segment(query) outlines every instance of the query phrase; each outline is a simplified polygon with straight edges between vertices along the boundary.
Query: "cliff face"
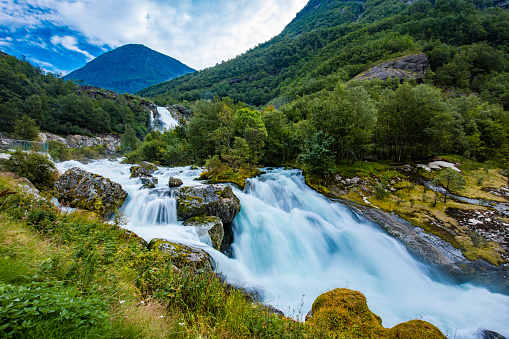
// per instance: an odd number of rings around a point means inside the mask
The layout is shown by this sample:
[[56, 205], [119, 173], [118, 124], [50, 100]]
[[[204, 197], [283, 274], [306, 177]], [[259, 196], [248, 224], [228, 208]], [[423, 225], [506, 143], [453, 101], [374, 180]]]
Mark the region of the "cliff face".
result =
[[417, 82], [421, 82], [425, 77], [424, 73], [429, 66], [429, 61], [427, 55], [423, 53], [413, 54], [395, 59], [379, 64], [356, 76], [353, 80], [371, 80], [375, 78], [386, 80], [389, 78], [410, 79], [414, 78]]

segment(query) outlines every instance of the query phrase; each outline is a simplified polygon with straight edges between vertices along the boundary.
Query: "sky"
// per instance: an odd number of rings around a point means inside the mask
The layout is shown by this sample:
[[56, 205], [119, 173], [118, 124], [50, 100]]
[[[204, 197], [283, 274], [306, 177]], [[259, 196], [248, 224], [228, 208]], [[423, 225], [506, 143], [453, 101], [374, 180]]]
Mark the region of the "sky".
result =
[[27, 60], [48, 72], [64, 75], [82, 66], [105, 52], [129, 43], [142, 44], [152, 49], [172, 57], [198, 70], [210, 67], [233, 58], [280, 33], [284, 28], [306, 4], [309, 0], [0, 0], [0, 50], [17, 57], [25, 56]]

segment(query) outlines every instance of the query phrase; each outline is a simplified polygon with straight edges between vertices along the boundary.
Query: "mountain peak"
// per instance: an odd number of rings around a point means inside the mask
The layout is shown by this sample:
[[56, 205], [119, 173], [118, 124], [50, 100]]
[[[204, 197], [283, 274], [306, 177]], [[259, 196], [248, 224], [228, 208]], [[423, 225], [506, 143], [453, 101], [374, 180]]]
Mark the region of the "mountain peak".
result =
[[82, 83], [107, 89], [122, 93], [134, 93], [146, 87], [169, 80], [187, 73], [193, 72], [193, 69], [173, 58], [159, 52], [153, 50], [141, 44], [126, 44], [99, 56], [88, 63], [83, 67], [72, 72], [64, 77], [65, 81], [72, 79]]

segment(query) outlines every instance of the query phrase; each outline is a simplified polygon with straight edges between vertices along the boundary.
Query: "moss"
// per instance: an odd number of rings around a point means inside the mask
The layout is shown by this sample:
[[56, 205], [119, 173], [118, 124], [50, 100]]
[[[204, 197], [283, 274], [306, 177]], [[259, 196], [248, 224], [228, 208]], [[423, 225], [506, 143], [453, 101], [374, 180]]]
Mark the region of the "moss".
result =
[[312, 315], [306, 323], [316, 326], [325, 328], [330, 336], [338, 338], [430, 338], [446, 338], [436, 327], [429, 323], [419, 320], [414, 320], [397, 325], [389, 330], [382, 326], [382, 319], [377, 315], [370, 311], [367, 305], [365, 296], [360, 292], [342, 288], [343, 289], [335, 289], [319, 296], [312, 305]]
[[419, 338], [422, 339], [431, 339], [446, 338], [441, 332], [438, 328], [427, 322], [420, 320], [413, 320], [403, 323], [399, 324], [395, 326], [388, 331], [388, 338], [409, 339]]

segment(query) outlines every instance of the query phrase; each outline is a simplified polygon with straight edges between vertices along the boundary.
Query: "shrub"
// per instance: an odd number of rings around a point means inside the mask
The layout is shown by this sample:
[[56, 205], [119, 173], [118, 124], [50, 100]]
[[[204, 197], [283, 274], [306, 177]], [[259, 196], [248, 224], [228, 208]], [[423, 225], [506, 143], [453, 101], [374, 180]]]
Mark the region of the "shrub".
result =
[[38, 153], [27, 153], [19, 151], [13, 153], [10, 159], [5, 162], [5, 169], [28, 179], [39, 189], [48, 189], [54, 186], [58, 173], [53, 162], [46, 156]]

